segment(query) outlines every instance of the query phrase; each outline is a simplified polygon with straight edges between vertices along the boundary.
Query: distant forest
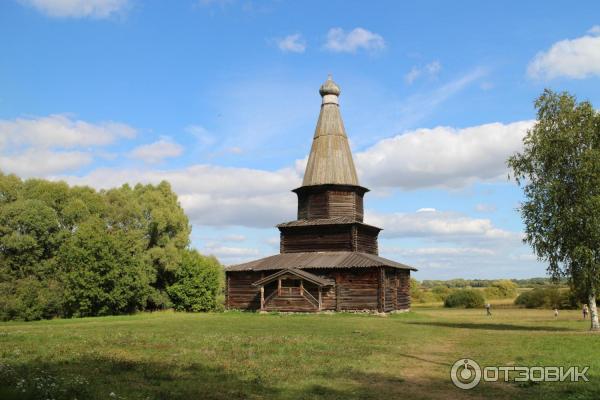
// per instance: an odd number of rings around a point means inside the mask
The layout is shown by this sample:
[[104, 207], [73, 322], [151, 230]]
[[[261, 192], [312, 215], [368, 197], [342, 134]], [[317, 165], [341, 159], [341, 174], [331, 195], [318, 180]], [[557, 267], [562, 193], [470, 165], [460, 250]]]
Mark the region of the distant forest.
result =
[[215, 258], [203, 256], [189, 247], [191, 228], [186, 216], [169, 184], [125, 186], [113, 189], [97, 191], [89, 187], [71, 187], [65, 183], [36, 179], [22, 180], [16, 176], [0, 174], [0, 299], [0, 320], [31, 320], [56, 317], [77, 317], [120, 314], [138, 311], [171, 308], [190, 311], [205, 311], [220, 308], [222, 292], [222, 267]]
[[[441, 286], [445, 286], [449, 288], [465, 288], [469, 287], [478, 288], [490, 287], [499, 280], [493, 279], [451, 279], [449, 280], [424, 280], [419, 282], [421, 287], [426, 288], [431, 288]], [[512, 282], [517, 285], [517, 287], [531, 288], [543, 286], [554, 285], [567, 286], [569, 282], [565, 279], [561, 279], [560, 281], [554, 281], [550, 278], [542, 277], [535, 277], [537, 278], [517, 279], [508, 279]]]

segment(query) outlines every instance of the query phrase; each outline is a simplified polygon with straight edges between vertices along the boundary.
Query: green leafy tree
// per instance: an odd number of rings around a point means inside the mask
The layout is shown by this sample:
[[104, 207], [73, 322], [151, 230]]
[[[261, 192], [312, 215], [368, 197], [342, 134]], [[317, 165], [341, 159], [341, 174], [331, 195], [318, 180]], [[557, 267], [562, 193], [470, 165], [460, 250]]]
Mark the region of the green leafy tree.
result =
[[28, 320], [61, 316], [77, 316], [118, 314], [141, 310], [173, 307], [175, 298], [178, 310], [200, 310], [215, 309], [221, 298], [220, 269], [216, 260], [188, 251], [191, 229], [186, 216], [169, 184], [128, 186], [100, 191], [87, 187], [69, 187], [65, 182], [53, 182], [41, 179], [22, 180], [16, 176], [0, 174], [0, 294], [0, 319], [17, 319]]
[[137, 244], [121, 231], [112, 231], [105, 228], [100, 220], [92, 219], [79, 227], [75, 234], [66, 241], [60, 250], [58, 263], [61, 269], [65, 293], [65, 314], [76, 316], [90, 316], [128, 313], [143, 308], [148, 291], [148, 274], [144, 267]]
[[502, 299], [515, 297], [517, 293], [517, 285], [513, 282], [509, 280], [498, 280], [491, 283], [490, 286], [485, 288], [484, 291], [488, 299], [493, 298]]
[[0, 282], [0, 291], [3, 295], [0, 298], [0, 320], [11, 320], [15, 319], [28, 321], [46, 318], [52, 318], [62, 315], [62, 303], [63, 299], [62, 286], [59, 282], [53, 279], [40, 280], [34, 277]]
[[33, 199], [19, 200], [14, 201], [0, 206], [0, 269], [5, 273], [17, 279], [24, 278], [33, 274], [41, 278], [51, 269], [51, 263], [60, 243], [60, 229], [56, 212], [41, 201]]
[[163, 181], [158, 185], [136, 185], [134, 191], [143, 215], [146, 256], [147, 261], [153, 266], [156, 272], [156, 281], [154, 286], [161, 291], [174, 282], [176, 272], [179, 267], [183, 251], [189, 244], [189, 238], [191, 231], [189, 221], [178, 201], [168, 182]]
[[167, 289], [176, 310], [197, 312], [215, 310], [218, 305], [217, 301], [222, 285], [222, 267], [214, 257], [207, 257], [200, 255], [196, 250], [186, 250], [182, 256], [179, 267], [175, 275], [176, 282]]
[[520, 208], [525, 227], [525, 241], [531, 245], [538, 258], [548, 263], [548, 271], [553, 278], [567, 277], [574, 291], [588, 302], [591, 312], [591, 330], [600, 330], [596, 305], [596, 299], [600, 285], [600, 116], [588, 101], [578, 103], [573, 95], [546, 90], [535, 102], [537, 113], [537, 122], [525, 137], [523, 151], [512, 156], [508, 161], [517, 183], [523, 187], [525, 199]]
[[125, 231], [142, 249], [144, 261], [149, 267], [151, 289], [147, 302], [147, 306], [152, 309], [163, 308], [170, 306], [169, 297], [165, 290], [176, 281], [175, 275], [180, 263], [183, 252], [189, 244], [189, 237], [191, 230], [188, 219], [180, 205], [175, 194], [168, 183], [164, 181], [157, 185], [143, 185], [139, 184], [132, 188], [128, 185], [104, 192], [108, 205], [106, 219], [109, 226]]
[[21, 179], [14, 175], [5, 175], [0, 170], [0, 206], [3, 204], [9, 203], [16, 200], [19, 196], [19, 192], [21, 191], [22, 183]]

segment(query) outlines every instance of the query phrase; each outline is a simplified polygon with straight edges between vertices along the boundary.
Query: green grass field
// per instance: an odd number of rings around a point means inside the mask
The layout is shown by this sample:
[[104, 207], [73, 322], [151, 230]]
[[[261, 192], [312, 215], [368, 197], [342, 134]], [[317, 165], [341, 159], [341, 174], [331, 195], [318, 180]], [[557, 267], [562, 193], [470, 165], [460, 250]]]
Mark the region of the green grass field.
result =
[[[128, 316], [0, 324], [0, 399], [326, 399], [458, 399], [462, 398], [533, 399], [598, 399], [600, 392], [600, 336], [588, 333], [589, 322], [582, 321], [578, 311], [562, 311], [557, 320], [549, 310], [495, 309], [493, 317], [485, 317], [483, 310], [450, 310], [437, 307], [417, 307], [413, 312], [385, 317], [348, 314], [286, 315], [227, 312], [222, 314], [150, 313]], [[589, 366], [589, 383], [481, 383], [476, 389], [465, 391], [454, 387], [449, 378], [450, 366], [461, 357], [469, 357], [484, 365], [524, 365]]]

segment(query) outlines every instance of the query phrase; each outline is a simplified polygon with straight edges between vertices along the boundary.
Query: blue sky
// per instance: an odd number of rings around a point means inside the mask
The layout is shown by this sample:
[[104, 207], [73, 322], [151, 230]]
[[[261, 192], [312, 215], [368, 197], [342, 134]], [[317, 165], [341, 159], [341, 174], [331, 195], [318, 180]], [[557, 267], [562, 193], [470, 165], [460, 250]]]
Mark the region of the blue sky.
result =
[[571, 92], [600, 105], [600, 5], [596, 2], [527, 2], [425, 1], [413, 2], [192, 0], [166, 1], [117, 0], [8, 0], [0, 2], [0, 170], [26, 177], [43, 177], [103, 188], [129, 182], [170, 180], [193, 224], [193, 246], [230, 264], [278, 252], [276, 223], [295, 218], [295, 197], [289, 190], [299, 186], [319, 110], [318, 88], [330, 72], [342, 89], [341, 108], [362, 184], [372, 189], [366, 198], [367, 221], [385, 227], [380, 237], [380, 254], [418, 267], [417, 279], [524, 277], [543, 276], [545, 268], [520, 241], [522, 226], [517, 210], [522, 192], [506, 178], [505, 158], [520, 148], [521, 138], [534, 119], [533, 101], [545, 87]]

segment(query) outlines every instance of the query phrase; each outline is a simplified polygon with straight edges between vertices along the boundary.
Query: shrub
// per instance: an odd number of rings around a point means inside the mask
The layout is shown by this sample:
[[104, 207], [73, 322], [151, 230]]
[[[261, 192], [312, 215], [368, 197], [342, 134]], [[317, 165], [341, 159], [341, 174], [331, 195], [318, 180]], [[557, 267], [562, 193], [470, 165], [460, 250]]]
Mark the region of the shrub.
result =
[[33, 277], [30, 277], [11, 282], [3, 282], [0, 286], [0, 291], [3, 295], [0, 299], [0, 320], [10, 320], [14, 319], [28, 321], [44, 318], [52, 318], [61, 315], [62, 303], [62, 288], [58, 282], [54, 280], [49, 280], [42, 282]]
[[410, 278], [410, 290], [411, 300], [414, 302], [424, 302], [424, 292], [421, 287], [420, 283], [414, 278]]
[[554, 287], [538, 287], [520, 294], [515, 300], [514, 304], [527, 308], [546, 308], [551, 309], [555, 308], [566, 309], [574, 309], [578, 308], [579, 301], [570, 290], [566, 289], [561, 290], [561, 289]]
[[200, 255], [196, 250], [186, 250], [183, 255], [182, 259], [175, 275], [175, 283], [166, 289], [176, 310], [183, 311], [193, 311], [195, 312], [216, 310], [218, 307], [218, 297], [221, 291], [222, 283], [222, 267], [214, 257], [207, 257]]
[[470, 289], [460, 289], [462, 290], [457, 290], [452, 293], [445, 299], [444, 304], [445, 307], [454, 308], [462, 307], [467, 308], [472, 308], [483, 307], [485, 300], [481, 293], [478, 291]]
[[431, 292], [434, 297], [436, 301], [445, 301], [445, 300], [451, 293], [456, 291], [444, 285], [439, 285], [432, 288]]

